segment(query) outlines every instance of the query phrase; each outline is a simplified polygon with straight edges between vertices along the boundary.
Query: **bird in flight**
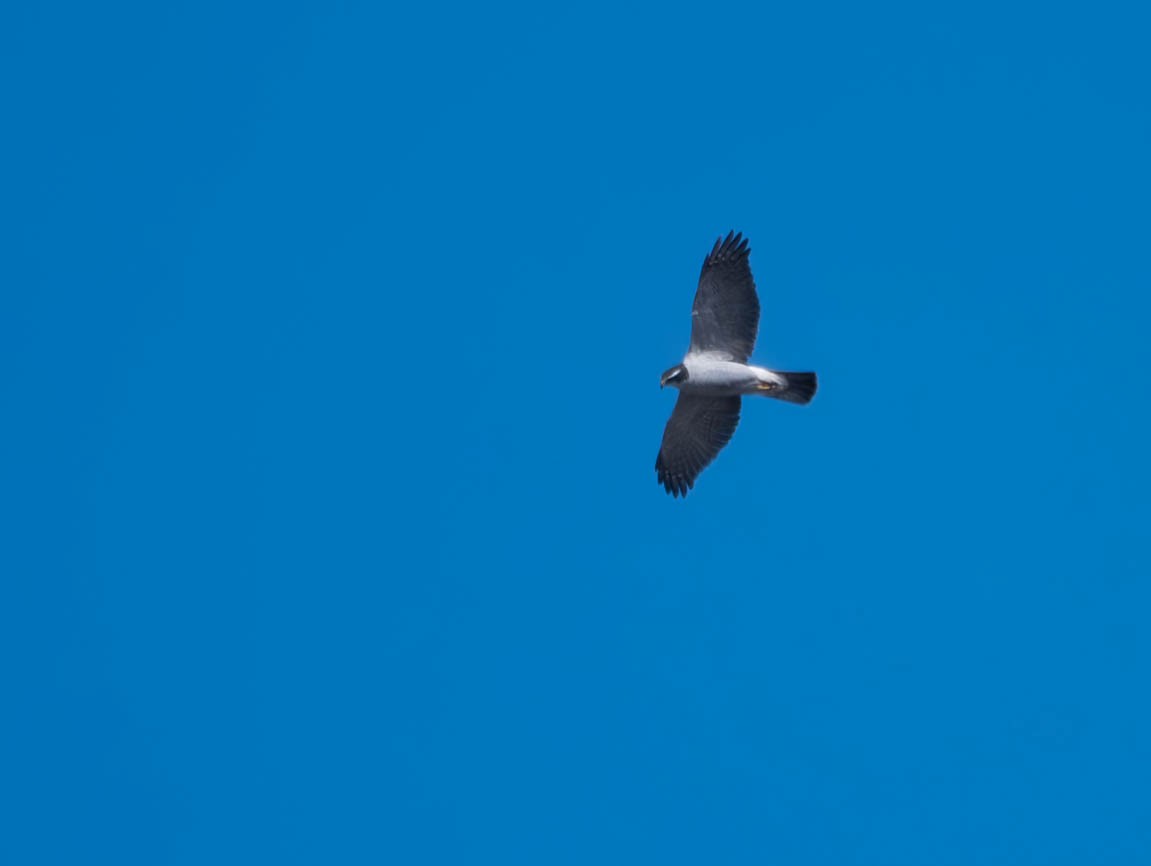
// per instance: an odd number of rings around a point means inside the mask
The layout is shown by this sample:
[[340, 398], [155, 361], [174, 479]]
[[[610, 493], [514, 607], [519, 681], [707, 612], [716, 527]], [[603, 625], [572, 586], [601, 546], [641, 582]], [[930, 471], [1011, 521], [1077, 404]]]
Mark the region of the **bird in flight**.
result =
[[690, 346], [682, 362], [661, 374], [661, 388], [669, 385], [680, 390], [677, 402], [666, 426], [655, 467], [659, 481], [673, 497], [686, 496], [700, 473], [730, 440], [739, 422], [742, 395], [766, 396], [802, 405], [811, 402], [817, 389], [817, 378], [814, 372], [780, 372], [748, 364], [758, 332], [760, 308], [749, 263], [749, 242], [734, 232], [717, 240], [705, 259], [693, 305]]

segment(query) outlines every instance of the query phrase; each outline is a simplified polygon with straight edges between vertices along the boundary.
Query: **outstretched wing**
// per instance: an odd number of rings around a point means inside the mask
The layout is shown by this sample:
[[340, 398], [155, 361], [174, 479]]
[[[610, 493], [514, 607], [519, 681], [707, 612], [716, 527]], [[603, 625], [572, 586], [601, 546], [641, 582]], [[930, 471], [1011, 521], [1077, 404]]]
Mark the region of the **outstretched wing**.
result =
[[732, 360], [746, 362], [752, 353], [758, 330], [760, 308], [750, 267], [748, 241], [737, 233], [730, 233], [725, 239], [718, 239], [704, 262], [693, 306], [690, 353], [708, 352], [724, 354]]
[[661, 446], [655, 466], [659, 482], [674, 496], [686, 496], [700, 473], [715, 457], [731, 438], [739, 422], [741, 398], [737, 396], [710, 397], [681, 392], [665, 429]]

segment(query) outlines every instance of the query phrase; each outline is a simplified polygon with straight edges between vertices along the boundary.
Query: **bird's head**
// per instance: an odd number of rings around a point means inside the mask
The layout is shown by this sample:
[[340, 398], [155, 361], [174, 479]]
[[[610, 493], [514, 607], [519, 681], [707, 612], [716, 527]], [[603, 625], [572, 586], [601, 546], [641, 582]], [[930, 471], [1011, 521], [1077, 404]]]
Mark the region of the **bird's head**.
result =
[[686, 368], [683, 364], [679, 364], [663, 373], [660, 380], [662, 388], [668, 385], [679, 388], [688, 378], [688, 372]]

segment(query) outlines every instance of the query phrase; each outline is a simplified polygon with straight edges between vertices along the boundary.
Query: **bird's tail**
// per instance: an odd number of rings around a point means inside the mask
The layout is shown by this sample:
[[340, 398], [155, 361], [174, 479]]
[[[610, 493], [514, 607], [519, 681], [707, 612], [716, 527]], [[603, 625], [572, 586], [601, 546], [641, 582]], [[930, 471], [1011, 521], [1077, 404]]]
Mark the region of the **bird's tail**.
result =
[[767, 395], [786, 401], [802, 405], [810, 403], [816, 394], [817, 388], [817, 375], [813, 372], [781, 372], [777, 374], [786, 380], [786, 387], [772, 391]]

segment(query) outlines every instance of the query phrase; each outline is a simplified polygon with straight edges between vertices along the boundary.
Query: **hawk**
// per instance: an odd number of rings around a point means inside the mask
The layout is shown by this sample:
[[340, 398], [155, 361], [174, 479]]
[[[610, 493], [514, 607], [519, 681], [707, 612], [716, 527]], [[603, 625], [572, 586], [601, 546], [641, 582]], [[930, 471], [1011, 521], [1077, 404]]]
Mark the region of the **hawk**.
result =
[[748, 364], [757, 336], [760, 308], [750, 267], [748, 240], [733, 232], [717, 240], [704, 261], [692, 310], [692, 328], [689, 348], [682, 362], [661, 374], [661, 387], [672, 386], [681, 392], [665, 429], [655, 467], [659, 481], [673, 497], [686, 496], [699, 476], [731, 438], [739, 422], [742, 395], [766, 396], [802, 405], [810, 403], [817, 390], [817, 378], [814, 372], [780, 372]]

